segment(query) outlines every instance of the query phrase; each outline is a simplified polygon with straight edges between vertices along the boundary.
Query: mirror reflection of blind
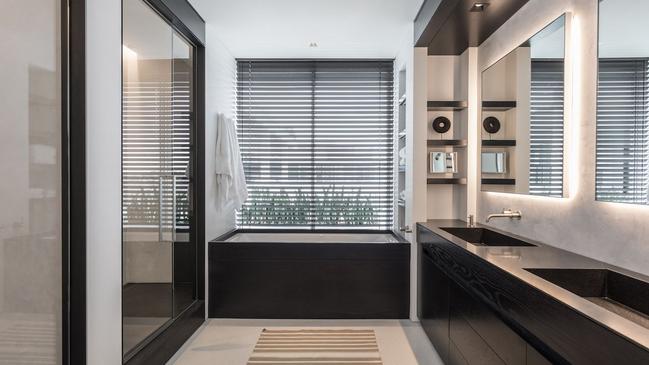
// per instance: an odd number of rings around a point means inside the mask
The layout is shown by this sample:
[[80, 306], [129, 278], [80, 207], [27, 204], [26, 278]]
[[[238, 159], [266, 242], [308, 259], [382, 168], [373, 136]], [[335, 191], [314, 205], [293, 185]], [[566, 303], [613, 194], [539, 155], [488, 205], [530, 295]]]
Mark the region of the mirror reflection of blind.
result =
[[393, 221], [393, 61], [271, 61], [239, 60], [238, 65], [237, 122], [239, 140], [250, 197], [237, 216], [238, 227], [271, 228], [348, 228], [391, 229]]
[[642, 204], [648, 204], [649, 176], [649, 63], [646, 59], [608, 60], [604, 59], [599, 61], [599, 78], [597, 104], [597, 153], [596, 196], [597, 200]]
[[[123, 224], [125, 228], [157, 228], [160, 223], [165, 227], [170, 228], [173, 215], [172, 175], [176, 175], [176, 228], [188, 228], [189, 212], [187, 168], [190, 160], [190, 83], [187, 79], [191, 73], [186, 72], [174, 72], [174, 81], [125, 81], [123, 85], [123, 124], [122, 128], [123, 190]], [[159, 189], [162, 184], [162, 200], [159, 195]], [[159, 217], [162, 212], [162, 221]]]
[[554, 196], [559, 197], [563, 196], [564, 114], [564, 60], [532, 60], [531, 65], [530, 123], [530, 154], [529, 191], [530, 195]]

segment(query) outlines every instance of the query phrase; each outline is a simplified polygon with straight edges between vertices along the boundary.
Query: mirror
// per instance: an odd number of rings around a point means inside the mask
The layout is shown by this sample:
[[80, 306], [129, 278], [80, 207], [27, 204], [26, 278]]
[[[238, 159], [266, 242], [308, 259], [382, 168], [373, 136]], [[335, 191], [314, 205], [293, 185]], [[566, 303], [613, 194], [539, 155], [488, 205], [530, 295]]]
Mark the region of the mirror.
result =
[[557, 197], [564, 197], [566, 189], [566, 171], [564, 163], [565, 36], [566, 14], [555, 20], [524, 43], [482, 72], [482, 113], [480, 124], [482, 144], [481, 167], [482, 191], [488, 191]]
[[649, 9], [649, 2], [630, 0], [605, 0], [600, 2], [599, 17], [599, 60], [597, 101], [596, 156], [596, 200], [603, 201], [649, 205], [649, 40], [646, 36], [649, 31], [649, 23], [646, 19]]

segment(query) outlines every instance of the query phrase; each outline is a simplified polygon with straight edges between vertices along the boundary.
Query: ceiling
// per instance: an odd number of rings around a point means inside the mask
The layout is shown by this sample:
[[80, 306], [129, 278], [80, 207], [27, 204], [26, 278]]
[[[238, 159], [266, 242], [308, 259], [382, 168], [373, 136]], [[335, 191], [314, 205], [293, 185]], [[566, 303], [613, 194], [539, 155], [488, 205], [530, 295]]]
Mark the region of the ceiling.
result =
[[[213, 29], [219, 39], [236, 58], [394, 58], [407, 40], [412, 40], [412, 22], [421, 6], [422, 0], [189, 0], [206, 21], [208, 29], [208, 45]], [[317, 47], [310, 47], [310, 43], [317, 43]]]
[[[423, 12], [418, 16], [417, 23], [421, 24], [416, 41], [416, 47], [428, 47], [428, 55], [458, 55], [462, 53], [469, 47], [477, 47], [483, 42], [515, 13], [529, 1], [526, 0], [426, 0], [436, 6], [430, 6], [428, 12]], [[488, 3], [483, 12], [472, 12], [472, 7], [477, 3]]]

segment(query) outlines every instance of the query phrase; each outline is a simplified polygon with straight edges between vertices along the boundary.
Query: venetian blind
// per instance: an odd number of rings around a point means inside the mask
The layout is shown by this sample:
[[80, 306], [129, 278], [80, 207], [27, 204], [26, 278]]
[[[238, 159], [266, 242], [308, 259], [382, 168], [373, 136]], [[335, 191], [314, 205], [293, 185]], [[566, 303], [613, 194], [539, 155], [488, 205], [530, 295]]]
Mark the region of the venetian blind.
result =
[[642, 204], [649, 204], [649, 81], [648, 61], [644, 59], [612, 60], [600, 60], [597, 104], [597, 153], [596, 192], [597, 200]]
[[533, 60], [531, 64], [530, 128], [530, 152], [529, 191], [530, 195], [554, 196], [559, 197], [563, 196], [564, 144], [564, 64], [563, 60]]
[[390, 229], [393, 221], [393, 61], [280, 61], [238, 60], [237, 113], [237, 129], [250, 198], [237, 216], [238, 227], [271, 228], [357, 228]]

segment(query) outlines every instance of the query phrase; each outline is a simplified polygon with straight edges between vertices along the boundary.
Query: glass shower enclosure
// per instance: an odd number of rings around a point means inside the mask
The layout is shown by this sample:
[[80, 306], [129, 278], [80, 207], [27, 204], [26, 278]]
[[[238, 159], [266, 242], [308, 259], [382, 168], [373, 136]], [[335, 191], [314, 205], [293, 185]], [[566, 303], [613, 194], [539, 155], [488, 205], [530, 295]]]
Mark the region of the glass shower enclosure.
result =
[[135, 352], [196, 300], [196, 247], [192, 233], [193, 215], [192, 205], [194, 149], [193, 144], [194, 102], [194, 62], [195, 48], [143, 0], [123, 0], [123, 64], [122, 171], [123, 276], [123, 352], [126, 357]]

